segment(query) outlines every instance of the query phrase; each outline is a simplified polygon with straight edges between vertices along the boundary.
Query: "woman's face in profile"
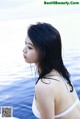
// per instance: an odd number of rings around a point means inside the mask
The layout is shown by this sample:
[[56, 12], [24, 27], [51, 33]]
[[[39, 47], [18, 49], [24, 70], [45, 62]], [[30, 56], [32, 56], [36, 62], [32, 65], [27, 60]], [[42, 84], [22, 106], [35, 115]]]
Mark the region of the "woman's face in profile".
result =
[[39, 60], [37, 59], [39, 59], [38, 56], [38, 52], [31, 40], [30, 41], [29, 37], [26, 37], [25, 42], [25, 46], [23, 50], [23, 56], [25, 60], [25, 62], [29, 63], [33, 63], [37, 64]]

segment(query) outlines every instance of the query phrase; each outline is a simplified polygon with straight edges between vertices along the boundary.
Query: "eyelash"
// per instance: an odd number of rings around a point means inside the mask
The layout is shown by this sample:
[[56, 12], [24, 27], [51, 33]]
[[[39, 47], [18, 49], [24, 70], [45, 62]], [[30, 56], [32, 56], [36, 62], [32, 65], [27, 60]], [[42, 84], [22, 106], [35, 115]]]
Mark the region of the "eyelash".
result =
[[28, 46], [27, 45], [26, 41], [25, 44], [28, 48], [28, 49], [32, 50], [30, 49], [34, 49], [32, 47]]
[[34, 49], [29, 46], [27, 46], [30, 50], [32, 49]]

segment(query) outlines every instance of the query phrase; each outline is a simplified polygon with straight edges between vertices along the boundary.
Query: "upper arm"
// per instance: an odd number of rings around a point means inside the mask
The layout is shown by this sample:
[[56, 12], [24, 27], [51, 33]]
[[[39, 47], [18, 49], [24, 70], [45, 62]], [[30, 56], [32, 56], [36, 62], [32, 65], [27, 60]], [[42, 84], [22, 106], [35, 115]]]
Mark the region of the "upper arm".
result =
[[55, 108], [54, 104], [55, 100], [54, 102], [54, 96], [51, 85], [49, 84], [45, 84], [42, 82], [40, 82], [36, 87], [35, 93], [36, 91], [36, 96], [39, 108], [41, 119], [54, 119], [55, 112], [54, 108]]

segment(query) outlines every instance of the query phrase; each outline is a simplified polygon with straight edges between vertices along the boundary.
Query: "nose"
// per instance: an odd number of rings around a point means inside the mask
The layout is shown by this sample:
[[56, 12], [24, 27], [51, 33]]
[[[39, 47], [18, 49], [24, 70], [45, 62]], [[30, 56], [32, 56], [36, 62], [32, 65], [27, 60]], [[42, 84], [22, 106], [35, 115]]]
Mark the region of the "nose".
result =
[[24, 47], [23, 49], [23, 53], [27, 53], [27, 48]]

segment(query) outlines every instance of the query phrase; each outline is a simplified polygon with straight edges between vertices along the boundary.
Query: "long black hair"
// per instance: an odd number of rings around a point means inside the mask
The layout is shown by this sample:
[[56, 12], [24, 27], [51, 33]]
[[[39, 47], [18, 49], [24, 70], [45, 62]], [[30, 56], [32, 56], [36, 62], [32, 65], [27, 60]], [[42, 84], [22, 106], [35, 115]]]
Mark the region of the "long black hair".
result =
[[64, 65], [63, 63], [62, 56], [62, 48], [61, 37], [59, 31], [50, 24], [48, 23], [36, 23], [38, 24], [30, 25], [27, 32], [28, 36], [34, 45], [39, 51], [39, 65], [41, 69], [41, 72], [39, 72], [39, 77], [37, 81], [38, 83], [39, 79], [40, 79], [44, 77], [45, 77], [46, 74], [50, 73], [51, 70], [54, 69], [60, 73], [60, 75], [64, 77], [64, 78], [71, 87], [71, 92], [73, 91], [73, 87], [70, 80], [70, 75], [68, 71]]

